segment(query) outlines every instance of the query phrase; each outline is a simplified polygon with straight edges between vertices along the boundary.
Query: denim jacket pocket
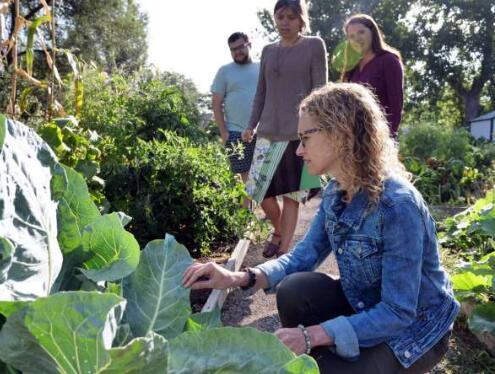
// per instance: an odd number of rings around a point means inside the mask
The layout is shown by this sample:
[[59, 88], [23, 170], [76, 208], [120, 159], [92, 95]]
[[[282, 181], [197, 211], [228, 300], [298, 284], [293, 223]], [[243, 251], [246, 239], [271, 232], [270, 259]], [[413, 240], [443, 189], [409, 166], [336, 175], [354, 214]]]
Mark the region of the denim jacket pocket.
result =
[[345, 245], [346, 251], [350, 252], [349, 261], [350, 269], [354, 275], [354, 277], [358, 279], [366, 285], [372, 285], [377, 283], [381, 279], [382, 255], [377, 245], [371, 241], [351, 240], [346, 240]]

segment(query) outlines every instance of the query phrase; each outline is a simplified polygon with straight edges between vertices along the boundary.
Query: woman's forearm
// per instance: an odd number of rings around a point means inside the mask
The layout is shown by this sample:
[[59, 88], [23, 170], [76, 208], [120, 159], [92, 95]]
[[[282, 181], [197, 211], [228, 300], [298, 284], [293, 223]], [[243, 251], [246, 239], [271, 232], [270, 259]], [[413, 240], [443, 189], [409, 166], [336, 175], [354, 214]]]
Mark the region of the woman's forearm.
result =
[[334, 344], [333, 340], [320, 325], [313, 325], [306, 328], [310, 337], [311, 346], [313, 347], [322, 346], [330, 346]]

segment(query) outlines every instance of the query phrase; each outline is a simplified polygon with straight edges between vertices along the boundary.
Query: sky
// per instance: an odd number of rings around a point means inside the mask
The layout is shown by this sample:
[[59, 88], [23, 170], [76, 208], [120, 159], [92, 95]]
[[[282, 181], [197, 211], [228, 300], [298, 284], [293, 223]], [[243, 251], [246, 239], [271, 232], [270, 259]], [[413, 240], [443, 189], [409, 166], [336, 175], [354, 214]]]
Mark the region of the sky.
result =
[[148, 29], [148, 62], [163, 70], [178, 72], [193, 80], [201, 92], [208, 92], [212, 81], [216, 72], [220, 66], [232, 61], [226, 41], [229, 35], [236, 31], [242, 31], [248, 34], [252, 39], [253, 53], [259, 57], [263, 45], [267, 43], [256, 30], [261, 30], [261, 25], [256, 14], [257, 10], [265, 8], [271, 9], [274, 5], [275, 0], [138, 0], [141, 10], [147, 13], [149, 18]]

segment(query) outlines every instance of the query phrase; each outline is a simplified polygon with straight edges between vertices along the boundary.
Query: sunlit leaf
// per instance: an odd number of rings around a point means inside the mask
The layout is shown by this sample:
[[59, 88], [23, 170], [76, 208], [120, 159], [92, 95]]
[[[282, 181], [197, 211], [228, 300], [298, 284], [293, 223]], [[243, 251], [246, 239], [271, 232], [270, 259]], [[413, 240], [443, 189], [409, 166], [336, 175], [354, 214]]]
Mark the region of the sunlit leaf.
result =
[[91, 258], [84, 262], [84, 268], [80, 270], [90, 279], [96, 282], [101, 281], [113, 281], [121, 279], [132, 273], [138, 265], [140, 256], [140, 247], [135, 237], [124, 229], [117, 213], [113, 213], [100, 217], [84, 228], [82, 239], [83, 247], [85, 251], [91, 254]]
[[82, 79], [78, 78], [76, 78], [74, 82], [75, 98], [75, 110], [76, 116], [79, 116], [81, 113], [84, 101], [84, 84]]
[[25, 88], [22, 92], [19, 99], [19, 106], [21, 113], [25, 112], [26, 111], [28, 102], [27, 101], [30, 94], [32, 93], [33, 89], [30, 87], [26, 88]]
[[331, 65], [335, 71], [342, 73], [343, 72], [348, 72], [355, 68], [359, 62], [362, 58], [362, 54], [355, 50], [348, 41], [343, 41], [337, 45], [333, 52], [331, 60]]
[[48, 15], [44, 15], [33, 20], [29, 26], [28, 31], [26, 47], [26, 66], [27, 74], [31, 76], [32, 72], [34, 56], [33, 49], [34, 51], [34, 42], [35, 38], [34, 38], [37, 28], [41, 25], [50, 21], [52, 17]]

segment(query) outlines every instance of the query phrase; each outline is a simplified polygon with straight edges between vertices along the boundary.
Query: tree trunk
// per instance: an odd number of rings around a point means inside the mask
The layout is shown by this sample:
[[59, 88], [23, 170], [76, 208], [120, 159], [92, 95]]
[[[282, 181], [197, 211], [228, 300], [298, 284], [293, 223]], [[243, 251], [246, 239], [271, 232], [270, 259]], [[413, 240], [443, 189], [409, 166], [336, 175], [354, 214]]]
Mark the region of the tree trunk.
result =
[[466, 126], [469, 125], [470, 121], [477, 117], [479, 115], [480, 107], [480, 92], [474, 92], [471, 90], [463, 95], [464, 107], [464, 123]]

